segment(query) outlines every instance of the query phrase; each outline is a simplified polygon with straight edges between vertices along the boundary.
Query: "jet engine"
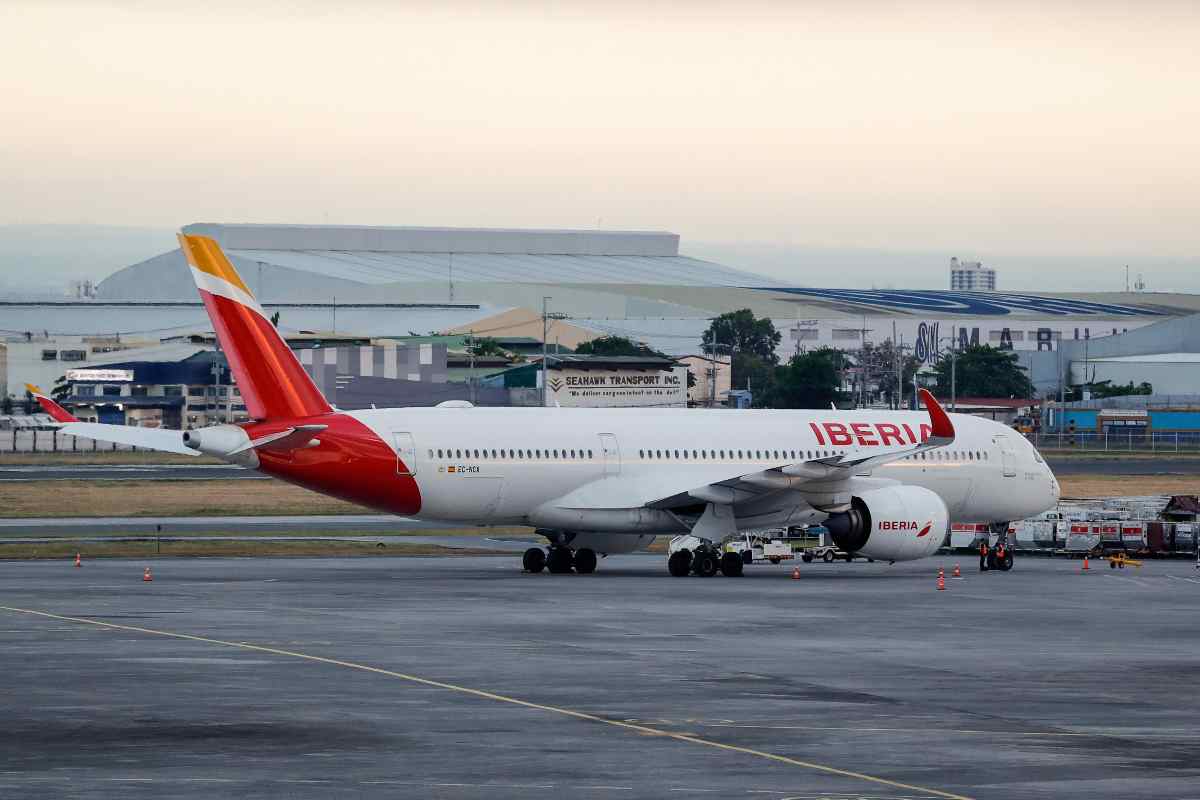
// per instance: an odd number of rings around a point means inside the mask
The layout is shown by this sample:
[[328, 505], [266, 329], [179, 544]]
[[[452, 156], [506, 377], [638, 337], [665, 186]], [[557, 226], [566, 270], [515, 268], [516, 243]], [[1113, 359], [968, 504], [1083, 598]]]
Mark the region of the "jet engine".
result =
[[891, 561], [914, 560], [932, 555], [943, 543], [948, 530], [949, 516], [946, 505], [937, 494], [925, 488], [913, 486], [893, 486], [869, 490], [853, 497], [848, 510], [830, 515], [824, 523], [829, 530], [834, 543], [840, 549], [871, 558]]

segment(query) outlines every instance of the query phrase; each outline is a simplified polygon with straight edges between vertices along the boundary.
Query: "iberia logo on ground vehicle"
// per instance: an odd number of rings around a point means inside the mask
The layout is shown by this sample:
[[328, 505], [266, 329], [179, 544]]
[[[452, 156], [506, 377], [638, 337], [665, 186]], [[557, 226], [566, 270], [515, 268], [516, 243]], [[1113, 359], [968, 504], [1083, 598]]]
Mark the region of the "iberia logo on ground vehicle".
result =
[[[919, 525], [916, 521], [896, 520], [882, 520], [878, 526], [880, 530], [895, 530], [897, 531], [918, 530]], [[929, 520], [919, 531], [916, 535], [918, 538], [926, 536], [932, 530], [933, 521]]]

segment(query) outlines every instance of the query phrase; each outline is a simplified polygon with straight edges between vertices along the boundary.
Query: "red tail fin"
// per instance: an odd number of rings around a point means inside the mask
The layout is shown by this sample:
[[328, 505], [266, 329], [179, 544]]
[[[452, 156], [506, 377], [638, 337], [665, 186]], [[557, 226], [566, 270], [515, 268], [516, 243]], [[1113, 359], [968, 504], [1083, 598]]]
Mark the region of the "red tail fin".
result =
[[37, 386], [27, 383], [25, 385], [28, 392], [36, 399], [39, 404], [48, 415], [57, 422], [63, 423], [74, 422], [79, 422], [79, 420], [55, 401], [43, 392]]
[[190, 265], [193, 277], [251, 417], [261, 419], [306, 417], [326, 413], [332, 409], [263, 311], [216, 242], [209, 237], [180, 234], [178, 239]]

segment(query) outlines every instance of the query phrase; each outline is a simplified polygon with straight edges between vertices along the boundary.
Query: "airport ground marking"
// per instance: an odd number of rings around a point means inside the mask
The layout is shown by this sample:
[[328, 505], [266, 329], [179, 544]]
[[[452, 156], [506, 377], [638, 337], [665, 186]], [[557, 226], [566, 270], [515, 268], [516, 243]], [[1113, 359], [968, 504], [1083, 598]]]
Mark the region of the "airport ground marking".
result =
[[682, 742], [755, 757], [827, 774], [920, 793], [948, 800], [975, 800], [967, 796], [901, 782], [863, 773], [700, 737], [617, 720], [563, 707], [537, 703], [514, 697], [368, 665], [245, 642], [241, 642], [57, 614], [45, 611], [0, 605], [0, 610], [113, 630], [119, 630], [271, 654], [386, 676], [412, 683], [515, 706], [606, 725], [646, 735], [667, 738]]

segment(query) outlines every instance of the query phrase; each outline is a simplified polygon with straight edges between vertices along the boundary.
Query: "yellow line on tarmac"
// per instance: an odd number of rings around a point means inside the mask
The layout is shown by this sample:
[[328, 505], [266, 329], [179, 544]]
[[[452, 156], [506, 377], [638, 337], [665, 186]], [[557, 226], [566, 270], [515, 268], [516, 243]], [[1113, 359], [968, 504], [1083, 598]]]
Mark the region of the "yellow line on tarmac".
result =
[[0, 606], [0, 610], [104, 628], [172, 638], [294, 658], [382, 675], [417, 684], [526, 708], [597, 723], [636, 732], [726, 751], [739, 753], [793, 766], [899, 789], [909, 790], [948, 800], [974, 800], [965, 796], [870, 775], [695, 736], [607, 718], [558, 706], [545, 705], [495, 693], [362, 664], [243, 642], [236, 642], [195, 635], [113, 623], [15, 607]]

